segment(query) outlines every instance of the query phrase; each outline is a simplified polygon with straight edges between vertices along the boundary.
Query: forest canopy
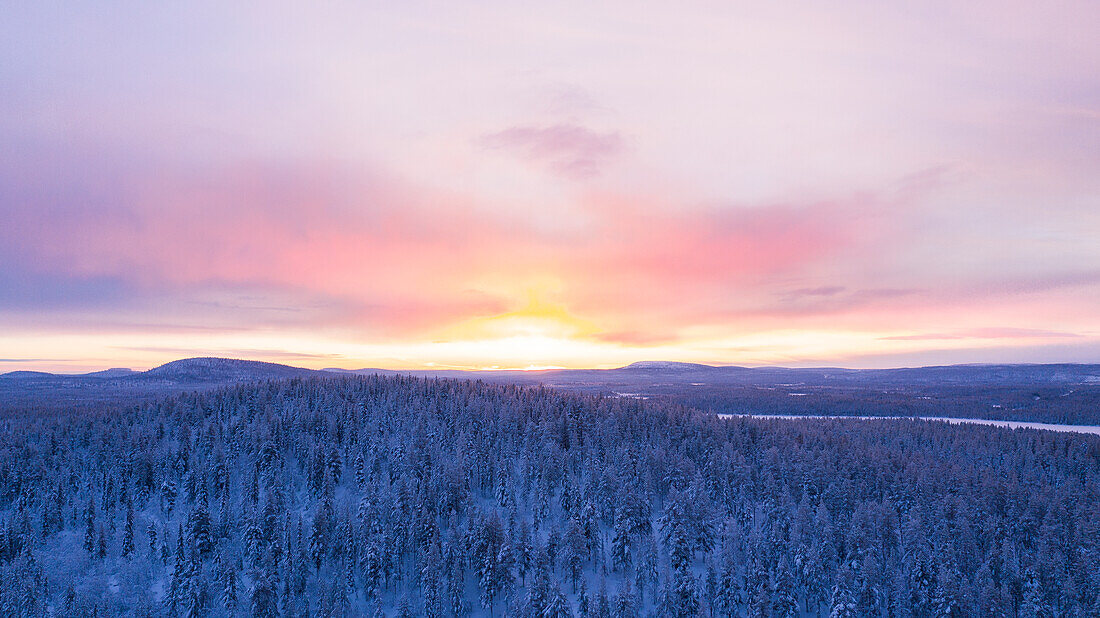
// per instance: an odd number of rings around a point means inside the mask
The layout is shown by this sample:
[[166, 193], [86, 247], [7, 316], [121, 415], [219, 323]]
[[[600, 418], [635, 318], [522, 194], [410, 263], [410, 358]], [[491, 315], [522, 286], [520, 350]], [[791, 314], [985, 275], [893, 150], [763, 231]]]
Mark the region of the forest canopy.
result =
[[467, 381], [375, 376], [280, 380], [177, 395], [137, 405], [118, 403], [44, 414], [6, 414], [0, 446], [0, 605], [19, 615], [410, 616], [842, 616], [1094, 616], [1100, 608], [1100, 441], [1092, 436], [903, 420], [727, 420], [674, 404]]

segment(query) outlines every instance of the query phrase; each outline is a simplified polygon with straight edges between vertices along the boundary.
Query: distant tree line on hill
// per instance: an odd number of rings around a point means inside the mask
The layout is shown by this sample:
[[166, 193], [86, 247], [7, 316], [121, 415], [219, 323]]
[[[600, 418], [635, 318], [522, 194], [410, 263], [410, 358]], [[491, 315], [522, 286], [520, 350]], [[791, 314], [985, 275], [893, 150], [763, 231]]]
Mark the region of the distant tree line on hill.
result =
[[868, 385], [827, 387], [798, 385], [787, 386], [725, 385], [686, 387], [663, 386], [653, 389], [656, 399], [713, 412], [733, 413], [796, 415], [911, 416], [939, 416], [1089, 425], [1100, 425], [1100, 384], [1059, 386], [1041, 385], [927, 385]]

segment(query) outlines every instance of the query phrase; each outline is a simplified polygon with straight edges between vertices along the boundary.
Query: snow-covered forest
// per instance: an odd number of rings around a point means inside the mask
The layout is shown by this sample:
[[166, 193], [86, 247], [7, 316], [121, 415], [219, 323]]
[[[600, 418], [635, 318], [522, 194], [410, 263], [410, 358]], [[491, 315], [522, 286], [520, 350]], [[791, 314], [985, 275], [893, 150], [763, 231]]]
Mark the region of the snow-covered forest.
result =
[[461, 381], [392, 377], [344, 377], [270, 382], [178, 396], [140, 405], [116, 405], [39, 415], [6, 413], [0, 438], [0, 608], [14, 615], [409, 616], [625, 617], [642, 616], [1094, 616], [1100, 614], [1100, 438], [909, 421], [729, 420], [666, 404]]

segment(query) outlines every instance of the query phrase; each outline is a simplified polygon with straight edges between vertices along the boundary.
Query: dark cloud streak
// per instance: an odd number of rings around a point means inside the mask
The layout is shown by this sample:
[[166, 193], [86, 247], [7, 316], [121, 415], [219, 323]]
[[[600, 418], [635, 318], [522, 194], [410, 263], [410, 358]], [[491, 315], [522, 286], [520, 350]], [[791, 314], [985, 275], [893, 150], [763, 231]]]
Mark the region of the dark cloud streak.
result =
[[581, 180], [599, 176], [604, 166], [621, 154], [624, 148], [624, 140], [618, 132], [600, 133], [576, 124], [560, 124], [549, 126], [528, 125], [511, 127], [502, 131], [482, 136], [480, 142], [483, 147], [508, 151], [530, 161], [545, 166], [558, 175], [572, 179]]

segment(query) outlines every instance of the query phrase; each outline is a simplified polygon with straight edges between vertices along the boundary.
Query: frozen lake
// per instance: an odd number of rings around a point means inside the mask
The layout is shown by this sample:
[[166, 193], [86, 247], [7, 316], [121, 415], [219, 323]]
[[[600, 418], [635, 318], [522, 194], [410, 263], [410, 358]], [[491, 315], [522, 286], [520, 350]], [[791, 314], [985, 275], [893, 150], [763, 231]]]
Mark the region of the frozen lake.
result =
[[944, 422], [952, 424], [968, 424], [987, 425], [1012, 429], [1030, 429], [1100, 435], [1100, 426], [1090, 425], [1074, 425], [969, 418], [933, 417], [871, 416], [816, 415], [771, 415], [749, 414], [717, 414], [721, 418], [748, 418], [792, 420], [797, 419], [839, 419], [862, 420], [919, 420]]

